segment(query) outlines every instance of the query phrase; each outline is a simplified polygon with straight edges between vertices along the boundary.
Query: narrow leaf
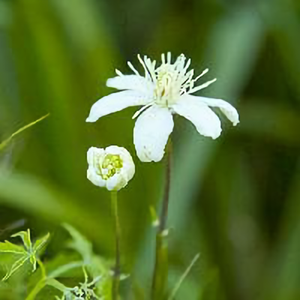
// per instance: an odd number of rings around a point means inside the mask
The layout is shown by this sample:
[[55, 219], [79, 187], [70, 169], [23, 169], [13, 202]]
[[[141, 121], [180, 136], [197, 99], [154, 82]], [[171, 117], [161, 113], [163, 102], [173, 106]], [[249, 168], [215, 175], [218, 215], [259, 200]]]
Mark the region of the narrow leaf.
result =
[[27, 254], [23, 256], [13, 264], [11, 269], [10, 270], [4, 277], [2, 280], [3, 281], [7, 280], [10, 276], [14, 274], [17, 270], [23, 266], [25, 262], [29, 259], [29, 254], [28, 256]]
[[159, 219], [156, 211], [154, 207], [152, 206], [150, 206], [150, 208], [151, 222], [153, 227], [158, 227], [159, 225]]
[[30, 127], [43, 120], [49, 116], [51, 114], [48, 114], [44, 116], [35, 121], [28, 124], [21, 128], [15, 132], [9, 137], [7, 139], [0, 143], [0, 151], [4, 149], [14, 137]]
[[79, 232], [73, 227], [72, 226], [68, 224], [64, 224], [63, 226], [69, 233], [72, 237], [73, 241], [70, 244], [70, 246], [81, 254], [85, 263], [90, 263], [93, 253], [92, 248], [92, 244]]
[[77, 261], [73, 262], [60, 266], [51, 272], [48, 276], [48, 278], [54, 278], [58, 277], [67, 272], [71, 270], [76, 268], [83, 267], [83, 262], [81, 261]]
[[9, 253], [14, 254], [23, 255], [27, 253], [24, 248], [18, 245], [13, 244], [8, 241], [3, 242], [5, 243], [1, 242], [0, 245], [0, 252], [3, 253]]
[[21, 237], [21, 238], [26, 249], [29, 251], [32, 249], [32, 245], [30, 235], [30, 231], [28, 228], [27, 231], [22, 231], [12, 235], [11, 237]]
[[51, 286], [65, 293], [66, 292], [70, 290], [70, 289], [58, 281], [52, 278], [51, 278], [46, 281], [46, 284]]
[[30, 263], [32, 264], [33, 268], [32, 272], [35, 272], [36, 271], [36, 267], [37, 261], [36, 257], [33, 253], [31, 256], [30, 254]]
[[25, 300], [34, 300], [38, 293], [44, 288], [46, 283], [44, 279], [41, 279], [35, 286], [31, 292], [29, 294]]
[[168, 300], [173, 300], [175, 298], [176, 294], [181, 286], [183, 282], [191, 270], [192, 268], [199, 258], [199, 252], [193, 259], [185, 271], [179, 279], [177, 283], [173, 289], [170, 296], [169, 296]]
[[36, 253], [41, 250], [48, 240], [50, 236], [50, 235], [48, 232], [46, 235], [41, 238], [37, 240], [36, 241], [33, 247], [34, 254], [35, 253]]

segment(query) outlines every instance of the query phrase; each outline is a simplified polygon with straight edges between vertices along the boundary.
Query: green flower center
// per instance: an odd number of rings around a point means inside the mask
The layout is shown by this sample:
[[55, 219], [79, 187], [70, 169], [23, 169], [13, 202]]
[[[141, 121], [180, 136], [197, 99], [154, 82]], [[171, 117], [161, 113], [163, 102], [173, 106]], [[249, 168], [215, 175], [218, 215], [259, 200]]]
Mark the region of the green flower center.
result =
[[99, 168], [101, 177], [105, 180], [107, 180], [113, 176], [117, 173], [119, 173], [121, 169], [123, 166], [123, 162], [119, 155], [107, 154], [102, 162], [102, 163]]

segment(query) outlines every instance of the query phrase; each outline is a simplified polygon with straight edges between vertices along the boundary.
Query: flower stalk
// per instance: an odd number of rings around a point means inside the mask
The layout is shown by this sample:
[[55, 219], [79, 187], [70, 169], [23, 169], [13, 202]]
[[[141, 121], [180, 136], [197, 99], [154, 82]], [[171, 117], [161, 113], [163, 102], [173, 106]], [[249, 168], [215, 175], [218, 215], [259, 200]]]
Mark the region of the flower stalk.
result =
[[120, 264], [120, 226], [119, 222], [118, 205], [117, 191], [112, 191], [111, 194], [111, 198], [112, 212], [114, 220], [115, 232], [115, 264], [113, 272], [112, 294], [112, 300], [117, 300], [118, 298], [121, 269]]
[[168, 244], [167, 237], [168, 233], [167, 224], [169, 201], [170, 190], [171, 174], [172, 152], [172, 144], [171, 138], [167, 146], [166, 160], [165, 181], [165, 185], [164, 196], [162, 204], [162, 208], [159, 220], [159, 225], [157, 230], [156, 239], [155, 263], [152, 283], [152, 300], [158, 300], [163, 299], [165, 292], [165, 288], [167, 280], [168, 270]]

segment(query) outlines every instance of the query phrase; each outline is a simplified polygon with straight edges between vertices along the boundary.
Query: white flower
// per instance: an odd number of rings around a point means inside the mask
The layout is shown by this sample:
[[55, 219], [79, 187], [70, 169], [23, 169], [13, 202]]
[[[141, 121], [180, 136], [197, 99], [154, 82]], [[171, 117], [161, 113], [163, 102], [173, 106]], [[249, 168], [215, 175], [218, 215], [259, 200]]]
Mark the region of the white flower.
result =
[[135, 172], [135, 166], [131, 156], [129, 152], [125, 148], [116, 146], [110, 146], [105, 149], [93, 147], [90, 148], [87, 153], [88, 168], [87, 173], [87, 178], [95, 185], [101, 187], [106, 187], [108, 190], [113, 191], [111, 190], [117, 191], [126, 186], [127, 184], [132, 178]]
[[208, 86], [217, 79], [214, 79], [198, 86], [195, 86], [196, 81], [209, 71], [205, 69], [200, 75], [193, 79], [194, 74], [194, 70], [188, 70], [191, 60], [187, 60], [183, 54], [178, 57], [174, 63], [171, 62], [171, 53], [169, 52], [166, 57], [162, 54], [162, 62], [160, 66], [156, 67], [156, 61], [152, 61], [145, 55], [143, 60], [138, 54], [138, 58], [143, 67], [146, 75], [142, 77], [129, 61], [128, 65], [135, 74], [133, 75], [123, 75], [120, 71], [116, 70], [117, 76], [107, 80], [107, 86], [115, 88], [123, 91], [111, 94], [100, 99], [92, 107], [87, 122], [95, 122], [101, 117], [121, 110], [127, 107], [141, 105], [143, 106], [132, 118], [139, 116], [135, 124], [134, 133], [134, 142], [137, 154], [141, 161], [147, 162], [154, 161], [156, 162], [161, 160], [164, 154], [164, 150], [169, 136], [173, 129], [174, 124], [172, 114], [176, 113], [184, 117], [193, 123], [200, 134], [214, 139], [220, 136], [221, 130], [221, 123], [219, 117], [212, 111], [210, 107], [214, 107], [219, 108], [224, 115], [235, 125], [239, 122], [239, 116], [237, 110], [230, 104], [223, 100], [203, 97], [193, 96], [192, 94]]

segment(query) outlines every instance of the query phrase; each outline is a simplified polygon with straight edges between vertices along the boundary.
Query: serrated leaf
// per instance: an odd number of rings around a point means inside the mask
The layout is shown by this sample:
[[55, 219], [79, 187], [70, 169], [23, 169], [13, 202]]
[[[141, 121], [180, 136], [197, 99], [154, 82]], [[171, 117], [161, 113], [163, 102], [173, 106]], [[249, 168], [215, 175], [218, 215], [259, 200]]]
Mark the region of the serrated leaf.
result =
[[6, 241], [3, 243], [4, 242], [0, 242], [0, 252], [3, 253], [15, 254], [20, 255], [24, 255], [22, 254], [26, 253], [25, 249], [22, 247], [9, 242], [10, 241]]
[[35, 242], [33, 247], [33, 251], [36, 253], [41, 250], [48, 240], [50, 236], [50, 235], [48, 232], [46, 235], [39, 239]]
[[21, 238], [26, 249], [29, 251], [32, 249], [31, 237], [30, 236], [30, 231], [28, 228], [27, 231], [22, 231], [15, 234], [11, 235], [11, 237], [21, 237]]

